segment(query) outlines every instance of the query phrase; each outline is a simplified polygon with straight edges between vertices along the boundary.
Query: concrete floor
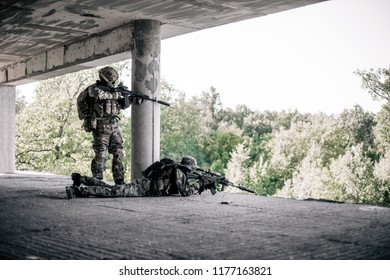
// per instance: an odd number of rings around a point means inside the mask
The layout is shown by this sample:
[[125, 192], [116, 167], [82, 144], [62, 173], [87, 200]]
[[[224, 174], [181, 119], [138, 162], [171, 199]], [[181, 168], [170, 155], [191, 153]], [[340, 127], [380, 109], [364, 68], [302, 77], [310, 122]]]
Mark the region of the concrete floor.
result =
[[202, 260], [209, 259], [213, 260], [262, 259], [274, 260], [349, 259], [390, 259], [390, 208], [366, 205], [348, 204], [314, 201], [300, 201], [271, 197], [264, 197], [245, 194], [219, 193], [213, 196], [209, 192], [184, 198], [177, 196], [168, 197], [112, 198], [77, 198], [70, 200], [66, 198], [65, 187], [72, 184], [70, 177], [39, 173], [19, 172], [13, 174], [0, 174], [0, 259], [41, 259], [72, 260], [120, 259], [153, 260]]

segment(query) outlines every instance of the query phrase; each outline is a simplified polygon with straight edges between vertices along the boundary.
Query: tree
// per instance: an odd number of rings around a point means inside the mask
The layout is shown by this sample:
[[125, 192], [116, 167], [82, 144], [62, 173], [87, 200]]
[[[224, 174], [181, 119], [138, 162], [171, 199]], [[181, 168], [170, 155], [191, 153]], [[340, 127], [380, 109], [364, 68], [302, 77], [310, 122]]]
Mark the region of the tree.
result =
[[238, 144], [234, 151], [232, 153], [230, 161], [227, 164], [227, 166], [224, 172], [227, 178], [231, 181], [237, 184], [244, 184], [248, 181], [246, 179], [247, 175], [246, 173], [245, 163], [248, 159], [249, 157], [248, 152], [245, 148], [244, 144]]
[[339, 124], [340, 128], [345, 132], [347, 137], [346, 141], [347, 146], [352, 146], [361, 143], [363, 144], [365, 149], [373, 146], [374, 142], [373, 128], [375, 123], [373, 114], [365, 111], [363, 109], [360, 105], [355, 105], [353, 108], [348, 110], [346, 108], [339, 116]]
[[323, 165], [323, 154], [322, 147], [318, 143], [312, 142], [310, 146], [307, 154], [291, 178], [286, 181], [283, 188], [277, 191], [276, 196], [288, 197], [298, 199], [314, 198], [319, 199], [329, 198], [328, 194], [326, 181], [327, 179], [327, 169]]
[[365, 154], [362, 143], [347, 150], [345, 154], [333, 161], [329, 168], [330, 174], [329, 179], [327, 183], [331, 193], [331, 197], [335, 200], [356, 203], [369, 203], [377, 204], [383, 194], [379, 190], [374, 177], [374, 170], [372, 162]]
[[222, 120], [222, 114], [223, 112], [222, 107], [222, 103], [220, 99], [220, 95], [214, 87], [210, 87], [209, 92], [204, 91], [200, 96], [196, 96], [192, 98], [191, 104], [199, 110], [199, 118], [202, 122], [204, 127], [208, 130], [218, 130], [219, 124]]
[[243, 129], [244, 122], [245, 118], [246, 118], [252, 114], [254, 112], [247, 106], [242, 104], [238, 104], [234, 110], [230, 108], [224, 109], [222, 115], [224, 123], [225, 122], [229, 124], [230, 125], [236, 125], [239, 129]]
[[362, 81], [362, 88], [368, 91], [374, 100], [383, 100], [390, 101], [390, 66], [389, 69], [379, 68], [375, 70], [371, 68], [369, 71], [365, 70], [358, 70], [354, 72], [356, 74], [361, 77]]
[[378, 163], [375, 164], [374, 169], [374, 176], [378, 183], [378, 193], [379, 193], [377, 201], [378, 204], [386, 205], [390, 205], [390, 150], [387, 150], [384, 154], [380, 159]]
[[177, 160], [181, 159], [183, 156], [188, 155], [195, 157], [201, 165], [204, 161], [204, 155], [202, 151], [202, 138], [205, 133], [204, 128], [203, 130], [204, 123], [201, 122], [200, 117], [202, 110], [189, 101], [186, 101], [186, 94], [175, 89], [164, 81], [162, 83], [162, 94], [164, 98], [172, 103], [172, 107], [161, 107], [161, 158], [168, 157]]
[[378, 153], [383, 155], [386, 151], [390, 149], [390, 102], [386, 103], [388, 104], [385, 104], [375, 117], [375, 125], [373, 128], [374, 140]]
[[18, 89], [16, 93], [16, 99], [15, 103], [16, 107], [15, 111], [16, 115], [21, 113], [27, 106], [28, 104], [26, 98], [26, 96], [22, 95], [19, 89]]
[[20, 169], [30, 169], [61, 174], [70, 174], [74, 169], [75, 165], [78, 165], [81, 171], [85, 172], [84, 158], [91, 158], [91, 144], [90, 137], [83, 132], [81, 128], [81, 123], [78, 119], [76, 109], [76, 100], [78, 93], [82, 91], [87, 85], [93, 81], [94, 77], [92, 70], [87, 70], [72, 74], [61, 76], [40, 82], [35, 91], [35, 95], [32, 102], [17, 113], [16, 120], [16, 135], [17, 139], [16, 150], [16, 166]]
[[203, 140], [203, 150], [205, 154], [205, 160], [207, 165], [213, 170], [220, 173], [223, 173], [223, 171], [226, 167], [231, 157], [231, 154], [238, 144], [243, 143], [243, 138], [236, 134], [232, 132], [226, 131], [212, 131], [205, 136]]

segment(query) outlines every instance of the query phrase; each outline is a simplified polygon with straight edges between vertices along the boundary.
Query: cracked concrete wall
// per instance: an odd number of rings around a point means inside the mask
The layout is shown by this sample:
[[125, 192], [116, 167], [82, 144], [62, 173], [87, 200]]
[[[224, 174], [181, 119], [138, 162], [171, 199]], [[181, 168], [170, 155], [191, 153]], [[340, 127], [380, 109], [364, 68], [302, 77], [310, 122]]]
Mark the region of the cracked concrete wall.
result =
[[115, 58], [113, 62], [115, 62], [131, 58], [133, 24], [129, 24], [88, 38], [47, 51], [31, 57], [23, 61], [8, 65], [0, 70], [0, 84], [18, 85], [29, 81], [40, 80], [44, 74], [46, 78], [57, 76], [61, 74], [61, 70], [69, 72], [69, 68], [73, 66], [73, 70], [81, 70], [87, 68], [81, 65], [101, 59], [107, 60], [110, 56]]

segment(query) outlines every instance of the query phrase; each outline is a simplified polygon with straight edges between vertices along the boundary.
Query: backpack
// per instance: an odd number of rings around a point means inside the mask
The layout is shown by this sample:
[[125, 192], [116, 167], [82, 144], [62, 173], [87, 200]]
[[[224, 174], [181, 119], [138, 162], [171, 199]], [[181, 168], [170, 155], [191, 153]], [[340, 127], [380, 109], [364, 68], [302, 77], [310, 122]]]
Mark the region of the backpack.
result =
[[177, 163], [173, 160], [169, 158], [164, 158], [159, 161], [157, 161], [152, 164], [142, 172], [143, 176], [148, 179], [157, 180], [163, 177], [164, 173], [166, 174], [166, 172], [163, 172], [170, 168], [178, 166], [177, 165]]
[[91, 116], [91, 109], [89, 97], [89, 87], [88, 87], [81, 92], [80, 92], [77, 98], [77, 108], [78, 116], [80, 120], [85, 120], [86, 118]]

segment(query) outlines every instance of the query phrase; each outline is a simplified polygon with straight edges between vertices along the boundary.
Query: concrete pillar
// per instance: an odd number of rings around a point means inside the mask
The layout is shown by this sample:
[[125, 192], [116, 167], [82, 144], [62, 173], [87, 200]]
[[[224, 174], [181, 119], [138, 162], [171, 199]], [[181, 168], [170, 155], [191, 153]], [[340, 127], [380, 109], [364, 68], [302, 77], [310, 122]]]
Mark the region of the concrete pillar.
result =
[[[160, 61], [161, 39], [161, 23], [153, 20], [138, 20], [134, 22], [134, 32], [133, 36], [134, 44], [134, 48], [132, 51], [132, 90], [138, 92], [145, 94], [153, 98], [160, 98]], [[131, 132], [132, 145], [131, 158], [131, 179], [142, 178], [142, 171], [152, 163], [160, 159], [160, 105], [149, 101], [145, 101], [139, 105], [132, 105], [131, 110], [132, 131]]]
[[0, 173], [15, 173], [15, 115], [16, 103], [15, 105], [16, 97], [16, 86], [0, 86]]

